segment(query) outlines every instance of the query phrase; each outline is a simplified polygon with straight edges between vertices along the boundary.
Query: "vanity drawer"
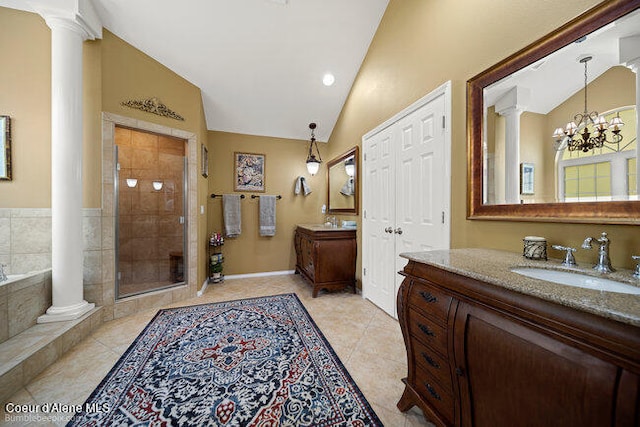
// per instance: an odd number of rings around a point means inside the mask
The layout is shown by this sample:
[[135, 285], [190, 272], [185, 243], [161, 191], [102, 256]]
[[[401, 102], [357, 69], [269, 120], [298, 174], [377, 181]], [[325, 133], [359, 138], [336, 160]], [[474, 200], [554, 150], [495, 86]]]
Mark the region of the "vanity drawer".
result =
[[452, 383], [449, 365], [446, 358], [443, 357], [435, 351], [421, 343], [419, 340], [413, 340], [413, 356], [414, 354], [417, 369], [427, 372], [431, 376], [442, 386], [444, 390], [450, 394], [452, 394]]
[[424, 316], [418, 312], [410, 308], [409, 313], [409, 319], [408, 323], [411, 336], [419, 340], [428, 347], [434, 349], [442, 355], [447, 355], [447, 338], [446, 329], [434, 321]]
[[411, 279], [413, 283], [409, 296], [409, 306], [417, 309], [421, 311], [425, 314], [446, 322], [450, 306], [452, 301], [452, 297], [437, 288], [426, 283], [415, 279]]
[[453, 424], [454, 412], [454, 400], [453, 395], [435, 381], [425, 372], [418, 368], [416, 378], [416, 384], [413, 385], [414, 389], [418, 392], [421, 398], [429, 404], [444, 418], [451, 424]]

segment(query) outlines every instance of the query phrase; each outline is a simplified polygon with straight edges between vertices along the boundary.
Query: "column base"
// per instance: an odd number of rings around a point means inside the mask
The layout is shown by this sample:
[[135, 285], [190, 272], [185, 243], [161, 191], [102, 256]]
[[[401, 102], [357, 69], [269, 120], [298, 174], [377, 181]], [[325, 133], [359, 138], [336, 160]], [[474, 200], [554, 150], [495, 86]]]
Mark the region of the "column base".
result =
[[37, 322], [38, 324], [73, 320], [78, 319], [95, 308], [95, 304], [83, 300], [81, 303], [64, 307], [57, 307], [53, 306], [47, 309], [46, 313], [38, 317]]

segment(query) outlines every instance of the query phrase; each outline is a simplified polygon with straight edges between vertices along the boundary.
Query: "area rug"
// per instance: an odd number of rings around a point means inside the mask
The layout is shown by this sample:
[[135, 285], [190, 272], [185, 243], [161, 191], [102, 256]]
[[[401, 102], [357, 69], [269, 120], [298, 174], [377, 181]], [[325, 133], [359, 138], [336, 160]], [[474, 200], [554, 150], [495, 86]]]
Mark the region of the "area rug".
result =
[[160, 426], [383, 426], [380, 421], [319, 329], [295, 294], [273, 296], [160, 310], [70, 421], [67, 426], [96, 426], [115, 425]]

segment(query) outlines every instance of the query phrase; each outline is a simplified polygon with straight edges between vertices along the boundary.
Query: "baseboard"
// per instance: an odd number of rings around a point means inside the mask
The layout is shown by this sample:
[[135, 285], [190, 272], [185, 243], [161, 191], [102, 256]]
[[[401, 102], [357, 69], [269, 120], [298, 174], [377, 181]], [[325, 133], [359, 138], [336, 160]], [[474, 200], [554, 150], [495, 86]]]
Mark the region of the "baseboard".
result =
[[197, 292], [197, 296], [200, 297], [204, 294], [205, 290], [206, 290], [209, 283], [209, 282], [208, 278], [206, 278], [202, 285], [201, 289]]
[[265, 272], [245, 274], [229, 275], [225, 275], [225, 280], [229, 280], [247, 278], [252, 278], [272, 276], [294, 274], [296, 270], [284, 270], [282, 271], [277, 271]]

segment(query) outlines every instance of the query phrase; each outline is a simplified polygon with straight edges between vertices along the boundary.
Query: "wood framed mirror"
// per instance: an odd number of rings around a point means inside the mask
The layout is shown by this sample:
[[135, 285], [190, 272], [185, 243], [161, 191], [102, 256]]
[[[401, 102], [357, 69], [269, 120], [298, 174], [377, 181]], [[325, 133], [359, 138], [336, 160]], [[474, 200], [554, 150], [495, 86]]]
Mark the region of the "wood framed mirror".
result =
[[11, 148], [11, 120], [9, 116], [2, 115], [0, 118], [0, 180], [6, 180], [8, 181], [12, 180]]
[[[489, 220], [640, 224], [640, 202], [638, 198], [638, 111], [638, 75], [640, 68], [640, 0], [611, 0], [602, 3], [525, 48], [467, 81], [468, 195], [467, 218]], [[553, 130], [571, 121], [575, 113], [582, 113], [587, 100], [585, 92], [589, 94], [589, 109], [612, 114], [629, 110], [630, 123], [622, 132], [624, 143], [611, 152], [627, 150], [633, 158], [622, 168], [610, 165], [609, 170], [626, 169], [627, 194], [611, 194], [599, 197], [568, 197], [569, 179], [567, 170], [561, 167], [564, 163], [561, 144], [554, 147]], [[614, 89], [607, 93], [628, 94], [631, 100], [615, 101], [597, 91], [597, 86], [611, 70], [622, 74], [624, 81], [631, 82], [633, 89], [620, 86], [621, 79], [614, 76]], [[522, 193], [522, 163], [535, 165], [535, 194]], [[616, 39], [607, 41], [612, 52], [600, 52], [592, 41], [609, 34]], [[551, 98], [544, 92], [550, 92], [560, 97], [535, 111], [532, 106], [543, 98]], [[594, 55], [594, 60], [589, 63], [590, 82], [586, 84], [587, 68], [580, 60], [584, 54]], [[532, 125], [522, 119], [528, 113], [544, 124], [532, 130]], [[531, 159], [532, 139], [539, 145], [540, 156]], [[539, 83], [524, 78], [537, 73]], [[500, 154], [495, 147], [499, 145], [496, 135], [500, 135], [502, 146]], [[509, 111], [517, 111], [517, 119], [508, 118]], [[498, 172], [498, 165], [504, 165], [503, 171]], [[563, 87], [555, 86], [558, 82], [567, 84]], [[513, 146], [517, 147], [517, 155], [513, 153]], [[502, 92], [492, 90], [500, 87]]]
[[358, 184], [357, 179], [359, 168], [359, 150], [357, 145], [355, 147], [328, 162], [327, 165], [327, 195], [328, 211], [333, 214], [337, 213], [357, 215], [359, 206]]

